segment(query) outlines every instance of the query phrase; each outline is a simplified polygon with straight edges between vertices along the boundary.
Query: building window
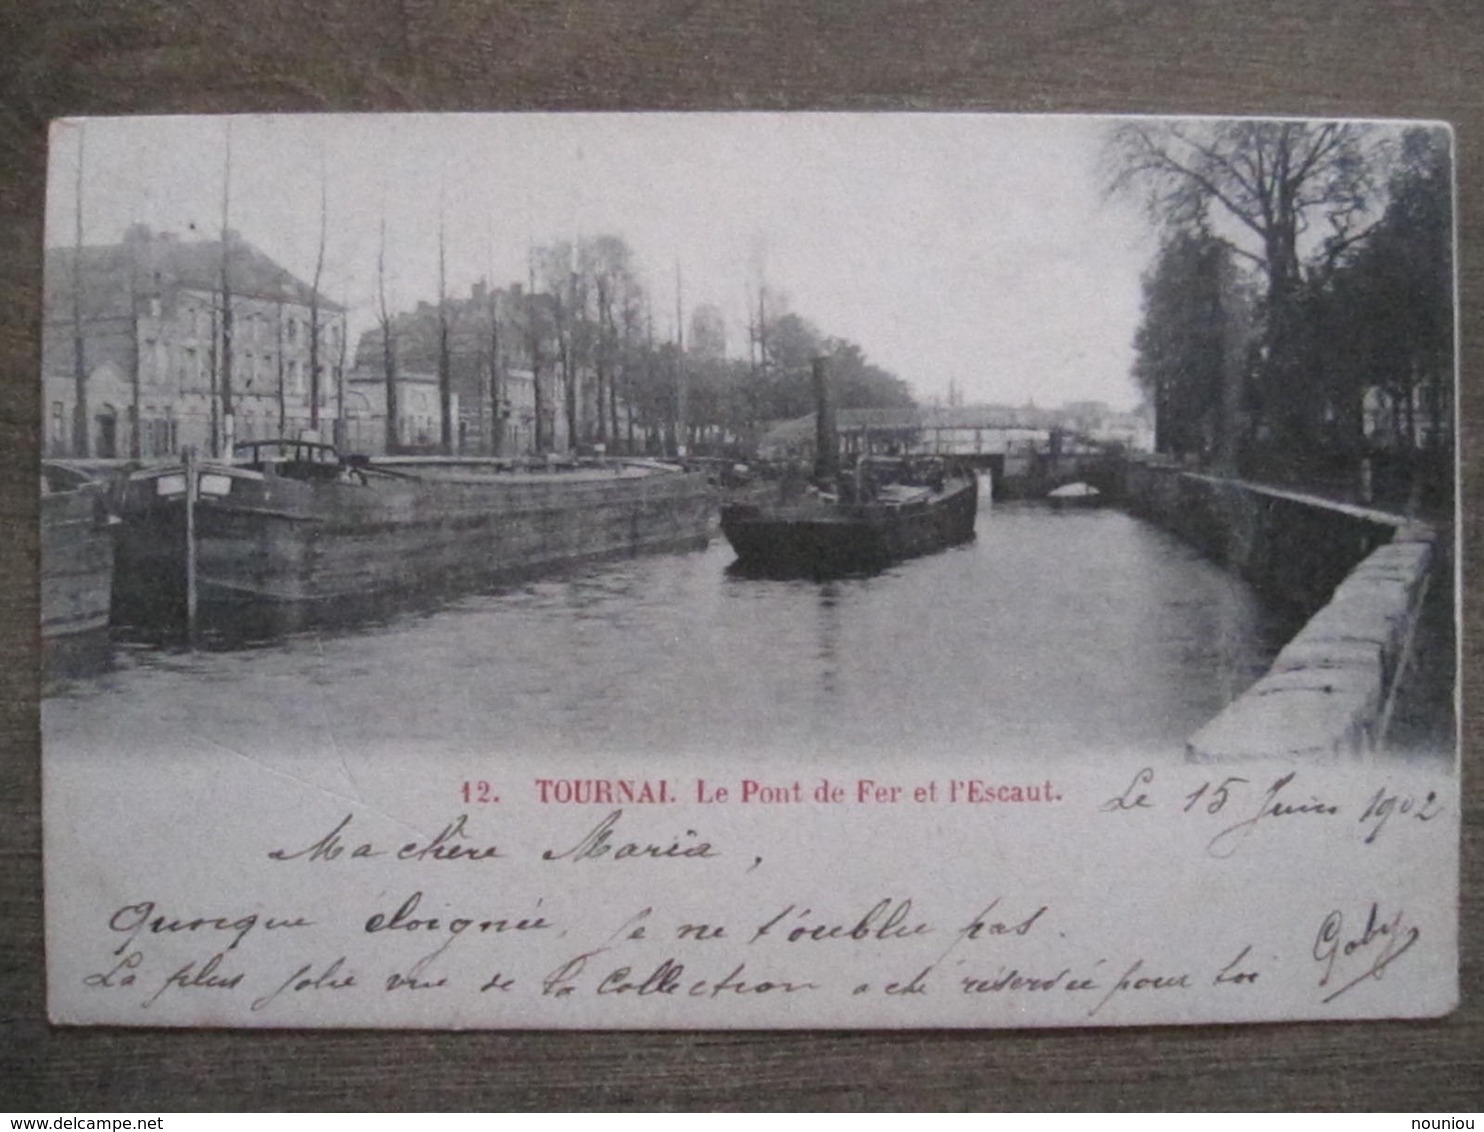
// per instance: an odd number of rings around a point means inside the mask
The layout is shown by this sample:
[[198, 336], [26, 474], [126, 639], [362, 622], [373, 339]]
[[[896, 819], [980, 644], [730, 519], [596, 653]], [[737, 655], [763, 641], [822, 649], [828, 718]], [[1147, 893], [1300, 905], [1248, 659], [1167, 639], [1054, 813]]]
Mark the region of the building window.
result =
[[66, 438], [65, 423], [65, 406], [63, 402], [57, 401], [51, 404], [51, 438], [54, 445], [61, 446], [65, 445]]

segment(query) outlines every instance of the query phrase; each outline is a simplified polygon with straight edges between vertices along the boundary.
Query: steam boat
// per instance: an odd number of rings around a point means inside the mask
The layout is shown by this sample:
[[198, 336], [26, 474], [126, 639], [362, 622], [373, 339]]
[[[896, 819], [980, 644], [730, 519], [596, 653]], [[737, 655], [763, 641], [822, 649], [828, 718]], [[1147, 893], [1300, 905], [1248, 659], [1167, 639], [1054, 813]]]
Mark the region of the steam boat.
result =
[[853, 476], [841, 477], [836, 493], [813, 492], [773, 503], [737, 503], [723, 507], [721, 525], [744, 570], [783, 575], [826, 576], [875, 571], [893, 562], [938, 551], [973, 538], [977, 506], [977, 476], [949, 474], [940, 459], [862, 457]]
[[786, 482], [775, 501], [737, 501], [722, 507], [721, 528], [738, 556], [738, 566], [745, 571], [783, 575], [828, 576], [875, 571], [895, 561], [935, 552], [973, 538], [977, 507], [977, 476], [970, 470], [950, 473], [944, 461], [937, 456], [861, 455], [850, 473], [840, 473], [839, 445], [824, 358], [814, 358], [812, 368], [815, 403], [815, 485], [806, 491], [789, 491]]

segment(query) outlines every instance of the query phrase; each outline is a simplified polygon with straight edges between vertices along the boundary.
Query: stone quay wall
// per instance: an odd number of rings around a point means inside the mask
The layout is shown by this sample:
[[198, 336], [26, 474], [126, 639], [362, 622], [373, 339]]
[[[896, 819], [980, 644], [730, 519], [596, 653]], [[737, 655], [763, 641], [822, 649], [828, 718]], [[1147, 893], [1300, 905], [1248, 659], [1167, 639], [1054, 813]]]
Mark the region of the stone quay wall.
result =
[[1428, 525], [1398, 516], [1288, 491], [1145, 464], [1129, 467], [1125, 498], [1129, 510], [1169, 530], [1245, 578], [1267, 597], [1293, 605], [1309, 619], [1263, 677], [1187, 741], [1187, 756], [1198, 763], [1281, 757], [1331, 762], [1357, 758], [1384, 746], [1401, 678], [1409, 662], [1423, 601], [1435, 569], [1435, 532]]

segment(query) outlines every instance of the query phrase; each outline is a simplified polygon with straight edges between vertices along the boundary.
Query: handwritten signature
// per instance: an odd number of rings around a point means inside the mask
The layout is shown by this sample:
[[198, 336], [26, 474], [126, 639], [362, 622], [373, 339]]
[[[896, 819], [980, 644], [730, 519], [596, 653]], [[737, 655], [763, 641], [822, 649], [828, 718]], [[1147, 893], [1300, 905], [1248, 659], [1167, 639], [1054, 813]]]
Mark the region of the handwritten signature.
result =
[[[1346, 979], [1321, 1000], [1325, 1004], [1332, 1002], [1359, 984], [1370, 979], [1381, 980], [1384, 972], [1416, 944], [1421, 934], [1420, 929], [1407, 921], [1405, 912], [1399, 910], [1388, 917], [1382, 915], [1379, 903], [1372, 901], [1363, 928], [1357, 933], [1348, 928], [1344, 914], [1339, 910], [1329, 911], [1318, 928], [1312, 950], [1313, 960], [1323, 966], [1318, 986], [1325, 989], [1338, 979]], [[1352, 960], [1362, 965], [1358, 973], [1353, 973]]]

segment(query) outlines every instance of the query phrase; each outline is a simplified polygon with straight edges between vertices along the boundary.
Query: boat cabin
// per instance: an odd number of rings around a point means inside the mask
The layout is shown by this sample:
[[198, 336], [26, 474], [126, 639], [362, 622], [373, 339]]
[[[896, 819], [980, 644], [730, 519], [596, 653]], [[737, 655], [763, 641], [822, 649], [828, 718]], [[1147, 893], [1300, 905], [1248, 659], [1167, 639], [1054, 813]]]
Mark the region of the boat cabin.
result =
[[886, 486], [893, 485], [928, 488], [935, 492], [941, 492], [945, 486], [946, 468], [943, 460], [935, 456], [873, 456], [862, 456], [856, 468], [856, 482], [859, 498], [864, 501], [876, 497]]
[[334, 446], [316, 441], [281, 439], [266, 439], [240, 442], [234, 446], [234, 464], [260, 472], [268, 472], [279, 477], [302, 480], [341, 480], [346, 478], [347, 467]]

